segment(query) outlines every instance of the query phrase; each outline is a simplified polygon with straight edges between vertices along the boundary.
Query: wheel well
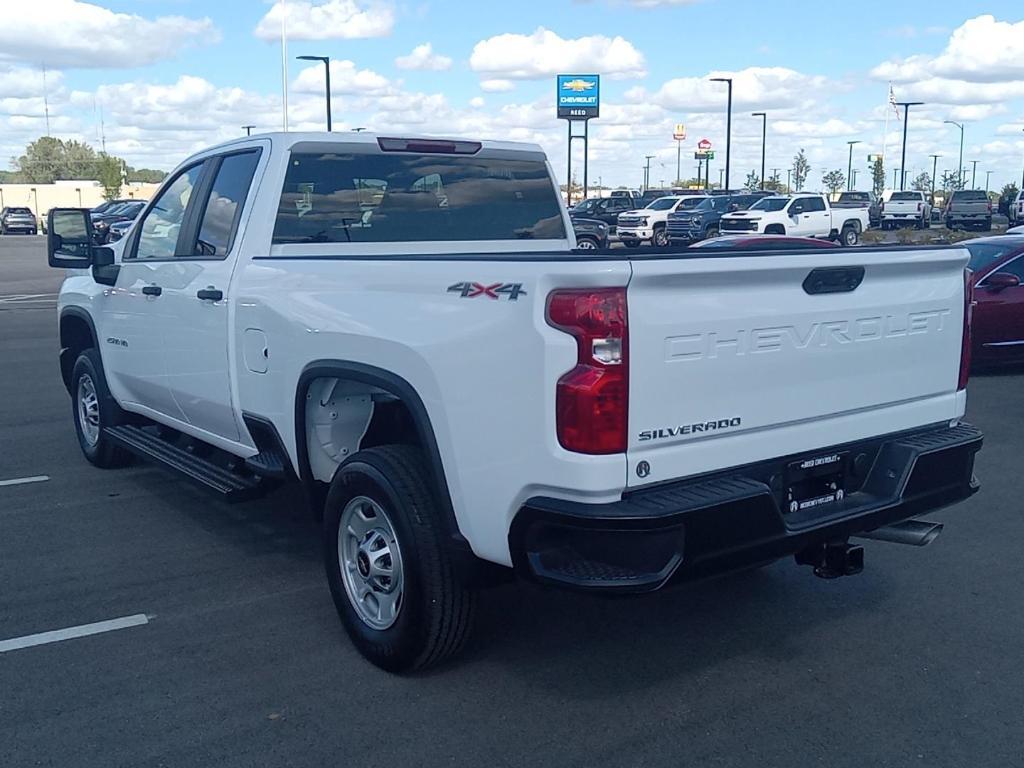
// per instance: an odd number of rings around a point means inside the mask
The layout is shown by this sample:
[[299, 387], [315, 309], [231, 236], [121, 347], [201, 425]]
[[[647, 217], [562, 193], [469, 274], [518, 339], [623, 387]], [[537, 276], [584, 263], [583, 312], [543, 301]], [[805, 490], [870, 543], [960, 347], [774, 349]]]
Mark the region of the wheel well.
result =
[[76, 313], [66, 312], [61, 316], [59, 326], [59, 335], [61, 351], [60, 360], [62, 378], [66, 388], [70, 391], [71, 374], [74, 364], [78, 357], [84, 350], [96, 347], [96, 340], [90, 321]]
[[783, 225], [779, 224], [770, 224], [765, 229], [765, 234], [785, 234], [785, 229]]
[[842, 229], [852, 227], [855, 231], [860, 232], [862, 228], [861, 223], [858, 219], [853, 219], [843, 222]]
[[338, 466], [359, 449], [388, 444], [414, 445], [422, 449], [452, 543], [457, 550], [469, 552], [468, 544], [458, 529], [445, 474], [432, 425], [422, 401], [415, 389], [404, 379], [382, 369], [354, 362], [326, 360], [310, 363], [300, 377], [296, 391], [295, 423], [299, 473], [311, 509], [317, 517], [322, 516], [327, 486]]

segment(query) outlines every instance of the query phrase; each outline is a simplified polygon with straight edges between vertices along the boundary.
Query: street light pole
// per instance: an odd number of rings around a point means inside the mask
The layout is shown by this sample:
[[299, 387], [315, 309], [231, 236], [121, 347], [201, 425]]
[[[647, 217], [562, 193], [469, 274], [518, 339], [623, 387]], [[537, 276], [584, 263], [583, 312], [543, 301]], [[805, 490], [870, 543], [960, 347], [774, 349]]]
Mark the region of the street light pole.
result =
[[648, 155], [644, 157], [646, 161], [644, 172], [644, 189], [645, 193], [648, 190], [649, 186], [650, 160], [656, 156]]
[[937, 160], [942, 155], [934, 154], [929, 155], [933, 160], [933, 171], [931, 179], [931, 201], [934, 206], [936, 181], [937, 165]]
[[787, 171], [787, 181], [786, 190], [787, 194], [791, 193], [791, 178], [792, 170], [790, 167]]
[[326, 107], [327, 133], [332, 131], [331, 89], [330, 72], [330, 58], [326, 56], [318, 56], [304, 55], [296, 57], [298, 60], [313, 61], [321, 61], [325, 66], [325, 71], [326, 81], [325, 85], [326, 93]]
[[972, 160], [972, 190], [977, 189], [976, 182], [976, 170], [979, 160]]
[[963, 161], [964, 129], [964, 125], [958, 122], [945, 119], [944, 124], [951, 124], [958, 127], [960, 131], [960, 144], [958, 170], [958, 186], [962, 188], [964, 186], [962, 173]]
[[851, 141], [846, 141], [849, 147], [848, 160], [848, 171], [847, 178], [848, 190], [853, 190], [852, 179], [852, 153], [854, 145], [861, 143], [858, 139]]
[[851, 189], [856, 189], [856, 178], [858, 171], [855, 167], [852, 170], [852, 182]]
[[993, 172], [992, 170], [987, 170], [989, 171], [985, 171], [986, 175], [986, 194], [988, 194], [990, 189], [990, 178]]
[[255, 127], [257, 126], [254, 125], [242, 125], [244, 126], [240, 126], [246, 131], [246, 136], [250, 136], [251, 134], [251, 130]]
[[756, 112], [751, 115], [762, 117], [762, 141], [760, 189], [763, 191], [765, 188], [765, 164], [766, 142], [766, 113], [762, 112]]
[[[904, 125], [901, 160], [901, 167], [906, 167], [906, 153], [907, 131], [909, 120], [909, 112], [911, 106], [923, 105], [925, 102], [897, 102], [897, 106], [904, 106], [904, 116], [903, 121]], [[905, 181], [901, 178], [901, 190], [905, 189]]]
[[729, 189], [730, 179], [731, 130], [732, 102], [733, 82], [733, 78], [710, 78], [714, 82], [724, 82], [728, 84], [727, 124], [726, 149], [725, 181], [725, 187]]
[[901, 169], [897, 166], [894, 170], [894, 179], [893, 186], [894, 192], [900, 178], [899, 174]]

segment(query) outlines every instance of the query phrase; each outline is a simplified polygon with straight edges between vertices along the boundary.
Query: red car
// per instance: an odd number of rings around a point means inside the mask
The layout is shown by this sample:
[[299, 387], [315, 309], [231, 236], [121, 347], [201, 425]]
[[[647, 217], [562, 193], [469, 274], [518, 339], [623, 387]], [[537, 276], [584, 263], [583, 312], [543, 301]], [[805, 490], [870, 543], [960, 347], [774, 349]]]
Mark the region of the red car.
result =
[[972, 272], [976, 305], [974, 309], [972, 329], [972, 362], [981, 365], [988, 365], [1024, 362], [1024, 285], [1024, 235], [1002, 235], [966, 241], [964, 245], [971, 253], [969, 267]]

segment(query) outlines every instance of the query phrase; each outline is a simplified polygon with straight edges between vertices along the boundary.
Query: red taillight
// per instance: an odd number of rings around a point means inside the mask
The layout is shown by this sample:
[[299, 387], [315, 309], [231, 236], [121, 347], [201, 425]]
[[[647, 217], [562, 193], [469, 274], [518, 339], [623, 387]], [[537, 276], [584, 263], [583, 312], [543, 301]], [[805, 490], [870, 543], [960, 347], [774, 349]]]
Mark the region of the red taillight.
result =
[[974, 303], [974, 288], [973, 273], [968, 269], [964, 269], [964, 318], [960, 367], [958, 383], [958, 390], [966, 389], [969, 377], [971, 362], [971, 331]]
[[991, 201], [989, 201], [987, 205], [988, 212], [992, 214], [993, 209], [993, 205]]
[[576, 366], [558, 380], [556, 390], [556, 425], [559, 442], [565, 450], [590, 454], [611, 454], [625, 452], [627, 443], [628, 401], [628, 338], [626, 288], [602, 289], [560, 290], [550, 293], [547, 306], [547, 320], [552, 326], [573, 336], [577, 341], [578, 357]]

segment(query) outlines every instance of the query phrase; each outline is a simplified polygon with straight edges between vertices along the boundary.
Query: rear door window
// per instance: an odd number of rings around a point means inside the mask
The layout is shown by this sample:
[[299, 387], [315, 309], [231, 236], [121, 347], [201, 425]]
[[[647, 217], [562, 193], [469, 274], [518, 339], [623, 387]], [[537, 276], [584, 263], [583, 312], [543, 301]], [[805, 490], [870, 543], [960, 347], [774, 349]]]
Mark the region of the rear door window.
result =
[[[566, 233], [555, 191], [544, 160], [478, 155], [298, 152], [292, 152], [282, 192], [273, 237], [274, 244], [303, 243], [360, 243], [537, 239], [566, 239]], [[631, 207], [625, 198], [609, 199], [610, 206]]]
[[248, 192], [253, 180], [260, 154], [259, 149], [226, 156], [222, 159], [205, 205], [197, 239], [192, 249], [192, 256], [207, 256], [213, 258], [224, 258], [229, 251]]
[[823, 198], [812, 197], [805, 199], [805, 212], [821, 212], [826, 210]]

